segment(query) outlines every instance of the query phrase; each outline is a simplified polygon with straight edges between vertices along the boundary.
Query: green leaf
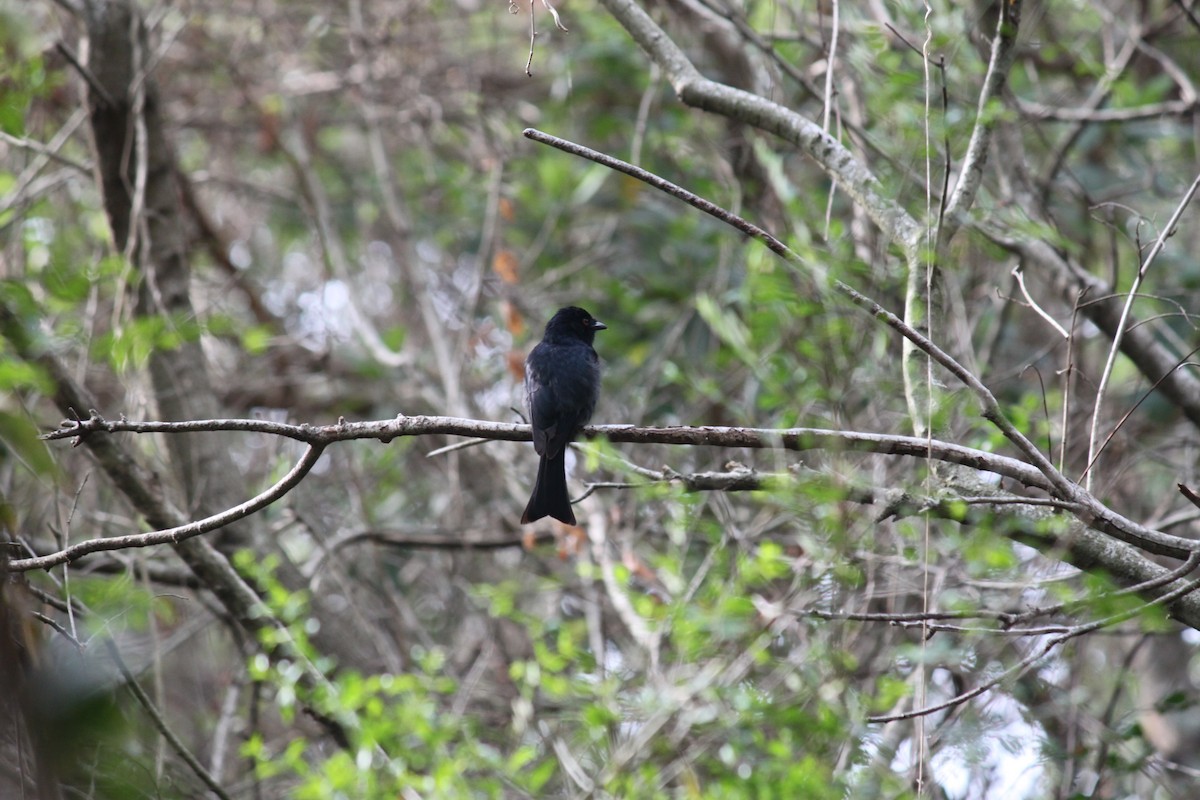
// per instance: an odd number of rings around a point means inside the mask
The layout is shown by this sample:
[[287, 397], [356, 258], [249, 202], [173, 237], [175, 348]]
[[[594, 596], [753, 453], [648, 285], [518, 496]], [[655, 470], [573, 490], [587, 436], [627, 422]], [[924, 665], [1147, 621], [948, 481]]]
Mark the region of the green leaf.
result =
[[[56, 471], [56, 464], [45, 442], [39, 438], [39, 431], [26, 416], [0, 410], [0, 440], [28, 467], [38, 474], [45, 476], [53, 475]], [[1, 376], [9, 365], [0, 365]], [[0, 376], [0, 385], [4, 384]]]
[[529, 789], [535, 793], [540, 792], [554, 775], [558, 765], [554, 759], [545, 759], [540, 763], [529, 773], [528, 782]]
[[696, 296], [694, 303], [698, 313], [723, 342], [732, 348], [743, 363], [753, 365], [759, 360], [750, 349], [750, 335], [745, 325], [739, 317], [730, 310], [722, 309], [712, 297], [706, 294]]
[[273, 337], [273, 332], [270, 326], [261, 325], [248, 328], [241, 334], [241, 344], [249, 355], [259, 355], [266, 351]]

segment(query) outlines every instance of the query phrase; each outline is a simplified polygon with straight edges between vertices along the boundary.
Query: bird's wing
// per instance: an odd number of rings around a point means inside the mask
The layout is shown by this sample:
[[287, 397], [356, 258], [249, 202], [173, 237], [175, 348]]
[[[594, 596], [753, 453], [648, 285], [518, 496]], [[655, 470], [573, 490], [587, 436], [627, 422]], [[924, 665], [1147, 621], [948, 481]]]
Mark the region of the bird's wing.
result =
[[525, 380], [526, 401], [529, 412], [534, 446], [537, 453], [544, 456], [555, 454], [547, 452], [557, 433], [557, 420], [554, 413], [555, 404], [553, 397], [553, 390], [539, 368], [535, 349], [526, 363]]

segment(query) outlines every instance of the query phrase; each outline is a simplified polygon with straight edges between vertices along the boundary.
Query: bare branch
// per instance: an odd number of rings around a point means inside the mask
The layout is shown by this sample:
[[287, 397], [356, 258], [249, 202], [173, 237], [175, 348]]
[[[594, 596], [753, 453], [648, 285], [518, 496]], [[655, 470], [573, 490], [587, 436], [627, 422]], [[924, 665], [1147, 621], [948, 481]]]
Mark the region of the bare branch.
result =
[[684, 53], [634, 0], [601, 0], [604, 6], [648, 55], [660, 66], [681, 101], [686, 105], [731, 118], [776, 135], [798, 147], [807, 154], [862, 207], [877, 226], [907, 253], [915, 253], [922, 240], [924, 230], [901, 206], [884, 194], [877, 178], [840, 143], [813, 121], [783, 106], [752, 93], [704, 78]]
[[[618, 443], [646, 443], [762, 449], [851, 451], [930, 458], [1008, 477], [1030, 487], [1048, 491], [1078, 510], [1075, 515], [1088, 525], [1149, 552], [1185, 559], [1200, 546], [1192, 540], [1151, 530], [1115, 512], [1059, 473], [1031, 442], [1013, 428], [985, 387], [953, 360], [949, 361], [992, 400], [983, 415], [1026, 446], [1023, 450], [1034, 465], [1016, 459], [928, 438], [808, 428], [776, 429], [710, 426], [688, 427], [640, 427], [632, 425], [591, 425], [582, 429], [585, 437], [603, 437]], [[333, 442], [375, 438], [383, 442], [406, 436], [445, 434], [509, 441], [531, 441], [529, 425], [443, 417], [420, 416], [324, 426], [299, 425], [247, 419], [205, 420], [178, 423], [109, 421], [94, 413], [87, 420], [66, 420], [59, 429], [45, 436], [51, 439], [88, 438], [100, 433], [135, 432], [177, 433], [221, 430], [266, 433], [303, 441], [318, 452]], [[191, 524], [138, 537], [163, 536], [134, 546], [179, 540], [175, 536], [186, 528], [188, 536], [208, 531], [260, 509], [295, 485], [286, 481], [294, 475], [297, 483], [311, 465], [298, 472], [304, 463], [316, 457], [311, 450], [286, 478], [267, 492], [230, 510], [193, 524], [205, 526], [193, 532]], [[28, 558], [13, 563], [13, 569], [37, 569], [66, 561], [60, 552], [53, 563]], [[863, 298], [889, 325], [914, 332], [888, 312]], [[922, 337], [919, 343], [940, 363], [949, 357]], [[83, 542], [70, 549], [85, 548], [74, 556], [114, 547]], [[113, 543], [122, 537], [92, 541]], [[244, 509], [227, 520], [225, 515]]]
[[1107, 359], [1096, 393], [1089, 438], [1088, 469], [1085, 478], [1085, 485], [1090, 489], [1092, 477], [1091, 467], [1095, 461], [1100, 414], [1104, 400], [1105, 391], [1119, 352], [1134, 299], [1147, 272], [1165, 245], [1167, 239], [1174, 233], [1176, 225], [1200, 186], [1200, 174], [1195, 179], [1177, 206], [1171, 217], [1160, 233], [1151, 250], [1139, 268], [1128, 293], [1112, 340]]
[[980, 187], [996, 117], [989, 109], [989, 105], [1001, 95], [1015, 59], [1021, 2], [1002, 2], [999, 8], [997, 28], [992, 44], [990, 59], [978, 102], [975, 124], [957, 183], [946, 206], [942, 231], [939, 236], [942, 242], [948, 242], [961, 225], [961, 216], [970, 210]]
[[1018, 99], [1017, 104], [1023, 116], [1035, 119], [1044, 119], [1069, 122], [1103, 123], [1128, 122], [1146, 119], [1159, 119], [1166, 116], [1187, 114], [1193, 112], [1196, 106], [1196, 101], [1174, 100], [1133, 107], [1119, 108], [1105, 108], [1048, 106], [1034, 101]]
[[592, 161], [640, 180], [728, 224], [765, 245], [773, 252], [792, 263], [808, 267], [800, 256], [767, 231], [710, 201], [648, 171], [612, 156], [529, 127], [522, 132], [526, 138], [552, 146], [563, 151]]
[[153, 532], [87, 540], [48, 555], [11, 561], [8, 565], [9, 570], [16, 572], [44, 569], [75, 561], [89, 553], [150, 546], [160, 544], [175, 544], [203, 533], [215, 530], [250, 515], [274, 502], [296, 486], [316, 463], [323, 450], [322, 445], [311, 445], [302, 457], [284, 477], [269, 489], [250, 500], [201, 520]]
[[1070, 334], [1057, 321], [1036, 302], [1029, 292], [1024, 279], [1024, 274], [1019, 265], [1012, 269], [1011, 274], [1016, 280], [1021, 292], [1029, 306], [1065, 339], [1070, 339]]
[[[629, 424], [586, 425], [581, 434], [588, 438], [601, 437], [617, 443], [664, 444], [759, 449], [853, 451], [936, 459], [1002, 475], [1034, 488], [1050, 491], [1054, 487], [1039, 471], [1019, 460], [947, 442], [907, 436], [810, 428], [769, 429], [748, 427], [698, 426], [642, 427]], [[123, 419], [107, 420], [94, 412], [85, 420], [64, 420], [60, 428], [42, 437], [50, 440], [85, 439], [98, 434], [127, 432], [168, 434], [225, 431], [264, 433], [289, 438], [322, 448], [335, 442], [374, 439], [386, 443], [403, 436], [452, 435], [504, 441], [532, 441], [530, 425], [438, 416], [401, 416], [395, 419], [326, 425], [292, 424], [256, 419], [221, 419], [180, 422], [136, 422]]]
[[[1069, 640], [1133, 618], [1149, 608], [1170, 603], [1200, 588], [1200, 579], [1195, 579], [1143, 605], [1088, 623], [1076, 626], [1044, 643], [1029, 655], [994, 678], [968, 691], [962, 693], [944, 702], [898, 714], [868, 717], [867, 723], [884, 723], [924, 716], [959, 705], [985, 693], [1011, 677], [1018, 676], [1030, 669], [1059, 645]], [[1189, 559], [1190, 570], [1200, 564], [1200, 559]]]

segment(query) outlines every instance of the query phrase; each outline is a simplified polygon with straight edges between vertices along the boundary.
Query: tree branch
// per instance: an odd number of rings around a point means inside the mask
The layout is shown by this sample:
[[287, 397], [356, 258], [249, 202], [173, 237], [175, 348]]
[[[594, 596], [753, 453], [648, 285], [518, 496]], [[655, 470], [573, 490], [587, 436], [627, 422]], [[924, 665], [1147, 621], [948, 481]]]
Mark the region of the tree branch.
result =
[[1020, 2], [1002, 2], [1000, 6], [996, 31], [988, 67], [980, 94], [975, 124], [957, 183], [947, 204], [939, 237], [941, 242], [949, 242], [961, 225], [961, 216], [971, 209], [982, 181], [983, 169], [986, 163], [991, 136], [997, 117], [988, 107], [1003, 92], [1007, 77], [1015, 60], [1018, 27], [1020, 20]]
[[714, 217], [762, 243], [773, 252], [790, 262], [801, 265], [805, 265], [801, 257], [781, 241], [764, 229], [702, 197], [635, 165], [601, 152], [532, 128], [527, 128], [522, 132], [526, 138], [592, 161], [646, 183]]
[[634, 0], [600, 0], [604, 7], [663, 71], [681, 101], [686, 105], [734, 119], [776, 135], [807, 153], [868, 215], [879, 228], [908, 254], [915, 253], [922, 240], [923, 229], [899, 204], [884, 195], [878, 179], [840, 143], [813, 121], [781, 105], [749, 92], [704, 78], [686, 55]]
[[[1022, 675], [1059, 645], [1069, 640], [1133, 618], [1149, 608], [1160, 605], [1168, 605], [1200, 588], [1200, 579], [1193, 579], [1142, 605], [1092, 622], [1074, 626], [1035, 649], [1031, 654], [989, 681], [940, 703], [898, 714], [867, 717], [867, 723], [883, 723], [920, 717], [956, 706], [985, 693], [1010, 677]], [[1200, 564], [1200, 557], [1193, 556], [1188, 559], [1186, 566], [1189, 573]]]
[[203, 533], [213, 531], [252, 514], [276, 501], [297, 485], [316, 463], [324, 448], [320, 445], [310, 445], [302, 457], [285, 476], [268, 490], [245, 502], [201, 520], [152, 532], [86, 540], [49, 555], [13, 560], [7, 565], [11, 571], [21, 572], [40, 569], [48, 569], [61, 564], [75, 561], [89, 553], [143, 547], [161, 544], [175, 544]]
[[[935, 459], [1002, 475], [1030, 487], [1052, 492], [1054, 485], [1036, 469], [1016, 459], [951, 443], [909, 436], [812, 428], [771, 429], [748, 427], [706, 426], [676, 426], [662, 427], [610, 424], [585, 426], [581, 433], [586, 438], [604, 438], [616, 443], [665, 444], [757, 449], [854, 451]], [[253, 432], [281, 436], [321, 448], [336, 442], [373, 439], [386, 443], [403, 436], [450, 435], [505, 441], [532, 441], [531, 430], [528, 424], [495, 422], [443, 416], [402, 416], [392, 419], [326, 425], [292, 424], [256, 419], [220, 419], [179, 422], [108, 420], [93, 411], [87, 419], [63, 421], [58, 429], [41, 437], [48, 440], [89, 440], [94, 435], [126, 432], [171, 434], [220, 431]]]
[[[1160, 382], [1162, 394], [1178, 407], [1194, 426], [1200, 427], [1200, 378], [1187, 370], [1177, 369], [1180, 358], [1158, 338], [1154, 330], [1132, 314], [1128, 315], [1122, 325], [1123, 304], [1112, 295], [1113, 289], [1105, 281], [1089, 272], [1047, 242], [989, 222], [979, 222], [974, 225], [989, 240], [1021, 257], [1028, 267], [1037, 267], [1059, 293], [1071, 305], [1080, 297], [1106, 298], [1079, 305], [1079, 312], [1113, 340], [1121, 330], [1121, 351], [1151, 383]], [[1023, 207], [1034, 208], [1030, 200]]]
[[1045, 105], [1034, 101], [1017, 98], [1017, 107], [1024, 117], [1036, 120], [1051, 120], [1067, 122], [1104, 123], [1128, 122], [1146, 119], [1160, 119], [1168, 116], [1190, 114], [1196, 109], [1196, 100], [1173, 100], [1132, 107], [1116, 108], [1066, 107]]
[[[808, 428], [774, 429], [710, 426], [688, 427], [640, 427], [632, 425], [593, 425], [583, 428], [584, 437], [602, 437], [616, 443], [663, 444], [800, 451], [823, 450], [930, 458], [1001, 475], [1028, 487], [1047, 491], [1077, 508], [1076, 515], [1083, 523], [1152, 553], [1184, 559], [1200, 547], [1196, 541], [1151, 530], [1107, 508], [1087, 492], [1058, 473], [1031, 442], [1027, 447], [1040, 463], [1033, 465], [1016, 459], [951, 443], [917, 437]], [[73, 556], [64, 558], [65, 551], [37, 558], [14, 561], [10, 568], [20, 570], [45, 568], [99, 550], [116, 549], [103, 543], [125, 540], [135, 543], [123, 546], [142, 546], [195, 536], [265, 507], [296, 485], [326, 445], [342, 441], [373, 439], [386, 443], [400, 437], [443, 434], [507, 441], [531, 441], [529, 425], [445, 417], [421, 416], [320, 426], [245, 419], [154, 422], [109, 421], [94, 412], [85, 420], [69, 420], [42, 438], [88, 440], [100, 433], [182, 433], [212, 431], [258, 432], [286, 437], [308, 444], [311, 449], [284, 479], [266, 492], [234, 508], [193, 524], [145, 534], [82, 542], [69, 549]], [[1020, 440], [1028, 442], [997, 410], [995, 398], [984, 416]], [[877, 311], [890, 325], [908, 326], [875, 305]], [[935, 360], [949, 359], [935, 346], [924, 340]], [[966, 373], [977, 386], [983, 385]]]
[[[1055, 495], [1084, 509], [1084, 522], [1122, 540], [1157, 554], [1182, 559], [1200, 546], [1196, 541], [1153, 531], [1108, 509], [1088, 492], [1065, 477], [1053, 464], [1003, 413], [996, 398], [981, 380], [917, 329], [845, 283], [834, 279], [830, 285], [860, 307], [895, 330], [914, 346], [946, 369], [975, 394], [982, 407], [982, 416], [998, 428], [1045, 478]], [[571, 152], [620, 170], [665, 191], [763, 241], [770, 249], [791, 263], [802, 263], [798, 255], [768, 232], [666, 180], [607, 155], [528, 129], [526, 134]], [[928, 442], [928, 438], [912, 438], [912, 442]], [[668, 443], [694, 444], [703, 442], [673, 441]], [[928, 457], [943, 460], [939, 455], [929, 453]], [[922, 456], [923, 452], [909, 452], [904, 454]], [[755, 446], [747, 443], [732, 446]]]
[[[270, 629], [279, 634], [269, 652], [274, 659], [284, 659], [300, 665], [302, 686], [310, 689], [327, 684], [326, 679], [296, 647], [286, 628], [263, 604], [253, 588], [235, 571], [227, 558], [203, 538], [180, 540], [176, 549], [181, 558], [206, 588], [215, 595], [235, 621], [254, 632]], [[88, 439], [85, 444], [93, 457], [117, 488], [150, 525], [166, 529], [187, 526], [186, 518], [166, 497], [155, 474], [144, 466], [135, 454], [112, 437], [96, 436]], [[0, 301], [0, 334], [19, 357], [43, 371], [53, 387], [54, 401], [63, 413], [74, 413], [74, 409], [95, 407], [96, 401], [87, 389], [74, 381], [67, 367], [27, 330], [17, 313]], [[305, 699], [305, 706], [339, 744], [346, 746], [347, 732], [357, 725], [356, 719], [334, 720], [321, 713]]]

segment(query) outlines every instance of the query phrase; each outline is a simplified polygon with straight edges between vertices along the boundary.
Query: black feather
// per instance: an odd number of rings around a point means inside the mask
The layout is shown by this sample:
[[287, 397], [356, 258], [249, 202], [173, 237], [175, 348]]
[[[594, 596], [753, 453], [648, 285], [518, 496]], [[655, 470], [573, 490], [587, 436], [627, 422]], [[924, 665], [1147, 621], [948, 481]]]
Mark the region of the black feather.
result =
[[576, 524], [566, 483], [565, 460], [567, 446], [592, 416], [599, 395], [600, 381], [600, 361], [592, 345], [596, 331], [607, 328], [580, 307], [561, 308], [547, 324], [541, 341], [530, 353], [525, 364], [525, 389], [533, 432], [534, 447], [540, 458], [536, 484], [520, 522], [529, 523], [548, 515], [570, 525]]

